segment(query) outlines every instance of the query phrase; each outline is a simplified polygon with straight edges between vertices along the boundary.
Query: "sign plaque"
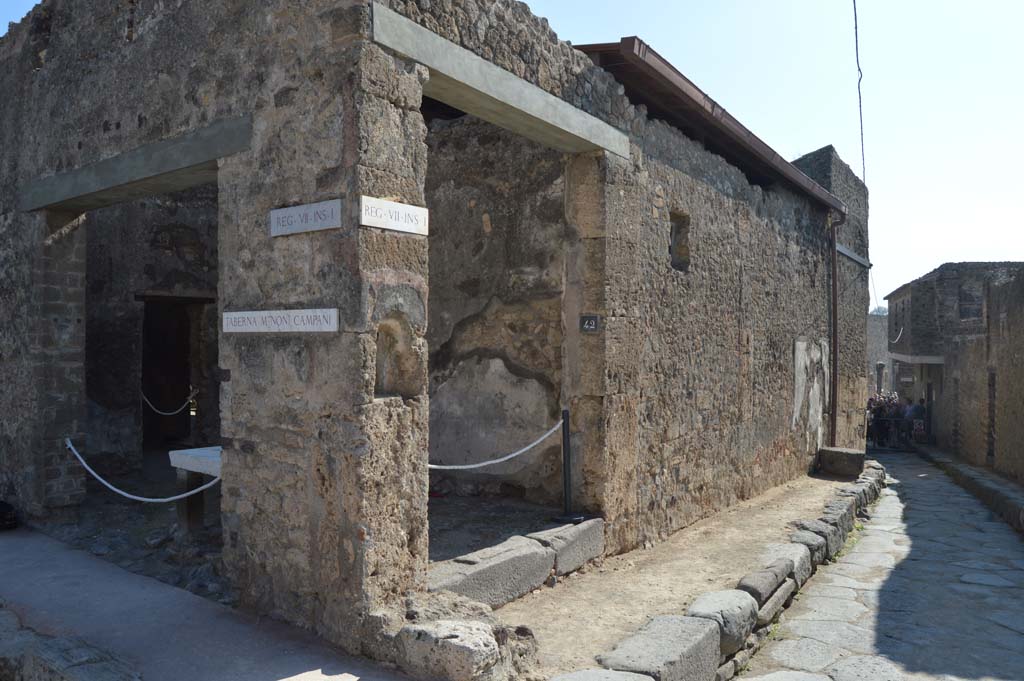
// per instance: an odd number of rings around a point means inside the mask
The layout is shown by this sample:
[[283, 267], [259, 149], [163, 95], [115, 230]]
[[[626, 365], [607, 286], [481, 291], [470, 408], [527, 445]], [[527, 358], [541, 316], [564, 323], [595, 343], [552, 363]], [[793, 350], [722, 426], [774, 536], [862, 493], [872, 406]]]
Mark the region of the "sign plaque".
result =
[[272, 237], [292, 235], [300, 233], [340, 228], [342, 224], [342, 203], [340, 199], [272, 210], [269, 217], [270, 233]]
[[585, 314], [580, 316], [580, 331], [586, 333], [598, 333], [601, 329], [601, 319], [600, 315], [593, 315]]
[[429, 229], [429, 209], [366, 196], [360, 196], [360, 225], [417, 234], [427, 236]]
[[321, 309], [225, 312], [223, 316], [223, 333], [326, 333], [337, 332], [339, 328], [338, 309]]

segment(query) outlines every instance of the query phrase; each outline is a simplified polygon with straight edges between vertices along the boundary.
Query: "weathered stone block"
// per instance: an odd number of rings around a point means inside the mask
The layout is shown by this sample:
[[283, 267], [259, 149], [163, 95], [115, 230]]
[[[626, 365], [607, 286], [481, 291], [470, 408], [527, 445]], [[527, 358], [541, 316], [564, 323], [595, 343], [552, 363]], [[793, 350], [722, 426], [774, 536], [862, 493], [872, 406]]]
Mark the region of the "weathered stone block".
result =
[[719, 636], [717, 624], [709, 619], [669, 615], [654, 618], [632, 636], [620, 642], [612, 652], [598, 656], [598, 662], [609, 669], [645, 674], [659, 681], [711, 681], [716, 673], [719, 657]]
[[597, 518], [575, 525], [569, 525], [528, 535], [528, 537], [555, 551], [556, 555], [554, 567], [557, 575], [561, 576], [577, 570], [590, 560], [600, 557], [604, 552], [604, 520]]
[[808, 531], [818, 535], [826, 540], [826, 557], [831, 558], [837, 554], [842, 547], [845, 540], [843, 533], [836, 527], [820, 520], [799, 520], [790, 524], [797, 529]]
[[833, 448], [829, 447], [820, 449], [818, 453], [818, 466], [823, 472], [844, 477], [858, 477], [864, 469], [865, 452], [861, 450], [842, 448]]
[[793, 570], [793, 562], [788, 559], [780, 559], [775, 561], [762, 570], [750, 573], [744, 576], [737, 585], [737, 589], [747, 592], [757, 601], [758, 606], [763, 605]]
[[782, 558], [788, 558], [794, 562], [794, 570], [789, 576], [794, 579], [798, 587], [802, 586], [812, 574], [813, 569], [808, 548], [802, 544], [794, 543], [786, 544], [771, 544], [767, 546], [761, 555], [762, 560], [769, 562]]
[[490, 626], [482, 622], [441, 620], [434, 622], [404, 626], [396, 636], [397, 655], [399, 664], [403, 670], [415, 677], [439, 678], [448, 681], [478, 681], [489, 677], [489, 673], [501, 662], [499, 647]]
[[699, 617], [715, 621], [720, 629], [720, 650], [722, 655], [730, 655], [743, 648], [747, 638], [753, 630], [757, 618], [758, 604], [750, 594], [744, 591], [734, 589], [701, 594], [688, 609], [687, 616]]
[[556, 552], [534, 540], [515, 536], [500, 544], [450, 560], [432, 564], [428, 573], [428, 587], [429, 591], [448, 590], [495, 607], [505, 604], [542, 585], [549, 576], [554, 566]]
[[774, 621], [775, 617], [779, 614], [787, 601], [796, 591], [796, 582], [792, 579], [787, 579], [763, 605], [758, 612], [756, 626], [761, 627], [766, 626]]
[[827, 554], [827, 545], [824, 538], [812, 532], [805, 530], [797, 530], [790, 535], [790, 539], [794, 543], [802, 544], [808, 548], [813, 565], [819, 565], [825, 562]]

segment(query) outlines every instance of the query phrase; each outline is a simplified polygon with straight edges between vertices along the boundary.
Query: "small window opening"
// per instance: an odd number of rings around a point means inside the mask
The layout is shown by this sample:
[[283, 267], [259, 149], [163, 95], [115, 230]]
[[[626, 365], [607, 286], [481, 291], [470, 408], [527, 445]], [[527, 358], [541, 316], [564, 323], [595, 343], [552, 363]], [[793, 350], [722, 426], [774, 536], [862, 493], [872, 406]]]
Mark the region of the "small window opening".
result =
[[673, 269], [688, 273], [690, 265], [690, 246], [689, 242], [690, 228], [690, 216], [680, 213], [672, 213], [670, 217], [671, 223], [671, 236], [670, 249], [671, 265]]

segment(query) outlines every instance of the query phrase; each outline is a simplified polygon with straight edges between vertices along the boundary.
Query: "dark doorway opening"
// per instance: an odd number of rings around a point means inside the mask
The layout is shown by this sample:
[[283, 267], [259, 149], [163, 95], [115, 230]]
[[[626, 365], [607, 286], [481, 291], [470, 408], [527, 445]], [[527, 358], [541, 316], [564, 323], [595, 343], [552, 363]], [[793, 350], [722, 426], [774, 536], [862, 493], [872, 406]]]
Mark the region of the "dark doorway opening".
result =
[[191, 327], [188, 307], [182, 303], [146, 301], [144, 314], [141, 382], [142, 392], [157, 410], [178, 413], [162, 414], [147, 408], [143, 413], [143, 448], [165, 448], [171, 445], [188, 443], [191, 432], [192, 405], [181, 408], [191, 395]]

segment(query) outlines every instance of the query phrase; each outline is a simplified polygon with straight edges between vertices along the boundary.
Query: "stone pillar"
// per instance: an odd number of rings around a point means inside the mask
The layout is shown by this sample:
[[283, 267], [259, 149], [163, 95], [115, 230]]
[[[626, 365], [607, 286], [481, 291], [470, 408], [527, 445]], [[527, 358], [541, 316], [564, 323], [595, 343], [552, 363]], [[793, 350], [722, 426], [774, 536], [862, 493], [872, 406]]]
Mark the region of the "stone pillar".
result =
[[[606, 549], [611, 554], [636, 546], [635, 530], [630, 521], [637, 510], [636, 482], [638, 455], [638, 369], [635, 350], [640, 339], [631, 294], [637, 287], [631, 282], [636, 272], [637, 245], [628, 235], [632, 199], [622, 186], [630, 180], [629, 161], [610, 156], [580, 154], [568, 159], [566, 178], [566, 213], [573, 235], [566, 260], [563, 361], [564, 368], [563, 399], [572, 412], [573, 447], [578, 460], [573, 479], [579, 482], [578, 498], [586, 510], [600, 513], [606, 518]], [[599, 333], [581, 333], [579, 314], [600, 314], [602, 323]]]
[[[33, 271], [35, 302], [35, 330], [31, 339], [35, 378], [39, 399], [37, 407], [38, 431], [35, 442], [36, 471], [42, 472], [41, 507], [34, 503], [29, 506], [30, 512], [38, 513], [50, 509], [76, 505], [85, 497], [86, 472], [64, 445], [65, 438], [71, 438], [81, 449], [85, 419], [85, 293], [86, 233], [80, 227], [81, 221], [51, 220], [45, 231], [41, 252]], [[26, 218], [44, 224], [40, 215]]]
[[[250, 151], [221, 161], [219, 176], [219, 311], [339, 308], [339, 333], [278, 335], [220, 334], [224, 559], [246, 605], [311, 628], [351, 652], [384, 657], [394, 654], [380, 637], [401, 626], [403, 595], [423, 584], [427, 561], [427, 472], [426, 313], [427, 237], [358, 227], [360, 194], [422, 205], [426, 158], [425, 127], [418, 111], [424, 70], [406, 66], [365, 41], [366, 7], [353, 6], [335, 16], [334, 50], [322, 56], [332, 65], [294, 82], [287, 97], [254, 112], [255, 137]], [[269, 211], [285, 206], [340, 198], [343, 202], [343, 228], [271, 238], [267, 225]], [[379, 352], [403, 353], [397, 362], [407, 373], [403, 395], [375, 395]]]

